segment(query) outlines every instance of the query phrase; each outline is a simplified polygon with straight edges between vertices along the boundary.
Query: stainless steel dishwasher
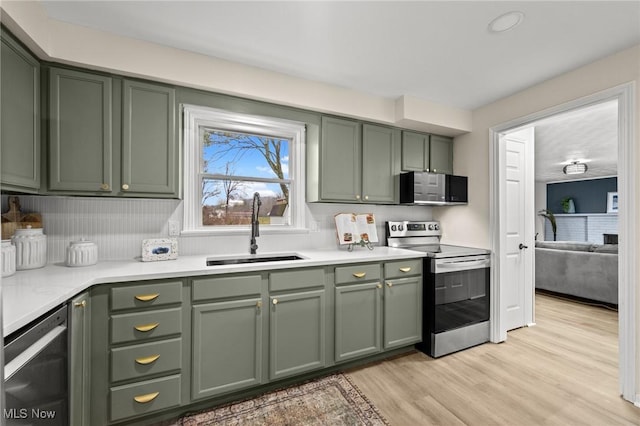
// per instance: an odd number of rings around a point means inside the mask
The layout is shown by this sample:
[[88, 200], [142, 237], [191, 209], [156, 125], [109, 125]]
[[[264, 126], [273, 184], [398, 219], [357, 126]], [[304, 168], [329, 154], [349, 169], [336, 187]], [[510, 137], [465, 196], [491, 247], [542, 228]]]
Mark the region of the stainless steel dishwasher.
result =
[[65, 305], [45, 315], [28, 326], [5, 339], [4, 352], [4, 387], [6, 400], [3, 414], [5, 425], [58, 425], [65, 426], [69, 424], [68, 395], [68, 342], [67, 321], [68, 307]]

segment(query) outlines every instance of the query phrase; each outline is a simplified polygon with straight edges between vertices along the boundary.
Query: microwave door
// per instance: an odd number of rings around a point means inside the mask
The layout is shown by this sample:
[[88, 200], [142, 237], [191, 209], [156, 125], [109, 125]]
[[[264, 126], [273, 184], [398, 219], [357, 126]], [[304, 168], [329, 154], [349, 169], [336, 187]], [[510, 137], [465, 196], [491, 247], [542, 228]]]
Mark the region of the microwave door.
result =
[[427, 173], [421, 173], [415, 177], [415, 182], [414, 189], [416, 201], [431, 202], [443, 202], [445, 194], [445, 175], [441, 174]]

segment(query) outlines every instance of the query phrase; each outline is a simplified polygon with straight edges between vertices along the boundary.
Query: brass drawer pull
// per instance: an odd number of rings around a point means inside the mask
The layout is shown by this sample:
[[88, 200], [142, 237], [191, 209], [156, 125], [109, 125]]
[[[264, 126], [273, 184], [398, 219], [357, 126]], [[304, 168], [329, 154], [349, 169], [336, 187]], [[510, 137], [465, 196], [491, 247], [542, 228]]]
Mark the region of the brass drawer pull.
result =
[[159, 323], [157, 321], [156, 323], [152, 323], [143, 325], [139, 325], [134, 327], [137, 331], [144, 332], [148, 332], [154, 329], [159, 326]]
[[401, 267], [398, 269], [402, 272], [410, 272], [412, 268], [410, 267]]
[[137, 358], [136, 357], [135, 362], [141, 365], [147, 365], [152, 363], [159, 359], [160, 355], [156, 354], [157, 355], [153, 355], [146, 357]]
[[366, 272], [356, 272], [358, 273], [353, 273], [353, 276], [357, 278], [362, 278], [366, 276]]
[[82, 301], [74, 303], [74, 306], [80, 308], [85, 308], [87, 304], [86, 300], [82, 300]]
[[136, 295], [135, 298], [136, 299], [143, 302], [148, 302], [154, 300], [159, 297], [159, 293], [154, 293], [156, 294], [150, 294]]
[[159, 394], [159, 392], [153, 392], [155, 393], [151, 393], [143, 395], [136, 396], [135, 395], [134, 400], [139, 403], [147, 403], [153, 401]]

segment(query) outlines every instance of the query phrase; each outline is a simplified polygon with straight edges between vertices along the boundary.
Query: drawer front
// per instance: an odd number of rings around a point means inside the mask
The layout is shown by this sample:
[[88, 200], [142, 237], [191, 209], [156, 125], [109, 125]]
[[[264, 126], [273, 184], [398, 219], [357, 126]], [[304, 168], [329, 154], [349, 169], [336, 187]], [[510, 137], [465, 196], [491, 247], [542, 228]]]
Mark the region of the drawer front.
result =
[[304, 269], [290, 270], [278, 272], [273, 272], [269, 274], [269, 291], [278, 291], [319, 287], [323, 287], [325, 282], [324, 268], [315, 268], [313, 269]]
[[182, 281], [171, 281], [169, 282], [159, 282], [147, 284], [116, 287], [111, 289], [111, 310], [115, 311], [124, 309], [153, 307], [182, 302]]
[[380, 268], [380, 264], [374, 263], [376, 264], [366, 264], [350, 266], [338, 267], [335, 268], [335, 280], [336, 284], [354, 283], [380, 280], [381, 276]]
[[179, 405], [181, 401], [180, 397], [181, 387], [181, 379], [180, 375], [175, 375], [157, 379], [116, 387], [112, 387], [110, 391], [110, 420], [115, 421], [130, 417], [148, 414], [160, 410]]
[[384, 264], [384, 270], [385, 278], [400, 278], [408, 276], [412, 276], [422, 274], [423, 259], [407, 259], [407, 260], [388, 262]]
[[135, 313], [112, 315], [111, 320], [111, 344], [138, 341], [142, 341], [148, 339], [172, 335], [181, 333], [182, 328], [181, 319], [181, 308], [174, 308], [170, 309], [147, 311], [140, 313]]
[[193, 279], [193, 300], [201, 300], [225, 298], [253, 295], [261, 295], [261, 275], [245, 275], [243, 276], [224, 276], [204, 278], [199, 278]]
[[182, 354], [181, 337], [164, 341], [147, 343], [115, 349], [111, 350], [111, 381], [115, 382], [129, 379], [138, 378], [180, 369], [182, 364]]

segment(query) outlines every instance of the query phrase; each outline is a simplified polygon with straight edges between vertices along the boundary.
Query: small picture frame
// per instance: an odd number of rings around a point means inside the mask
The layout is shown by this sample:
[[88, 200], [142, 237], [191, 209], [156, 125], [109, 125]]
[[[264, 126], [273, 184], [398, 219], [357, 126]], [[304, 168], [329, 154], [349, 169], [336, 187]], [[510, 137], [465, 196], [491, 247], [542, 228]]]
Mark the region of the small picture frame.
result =
[[146, 262], [149, 261], [176, 260], [178, 256], [178, 248], [177, 239], [165, 238], [161, 238], [159, 239], [146, 239], [142, 241], [142, 261]]
[[608, 192], [607, 195], [607, 213], [618, 213], [618, 193], [616, 192]]

